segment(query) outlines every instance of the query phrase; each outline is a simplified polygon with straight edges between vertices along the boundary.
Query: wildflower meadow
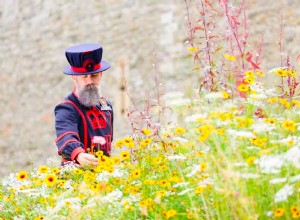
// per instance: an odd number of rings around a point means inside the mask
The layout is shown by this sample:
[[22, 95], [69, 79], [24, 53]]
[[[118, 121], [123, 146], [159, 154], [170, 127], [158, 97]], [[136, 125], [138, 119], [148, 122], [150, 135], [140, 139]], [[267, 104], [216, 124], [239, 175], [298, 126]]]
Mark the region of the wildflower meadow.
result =
[[[198, 1], [197, 16], [192, 12], [195, 8], [187, 0], [187, 29], [188, 35], [187, 50], [195, 64], [194, 71], [199, 80], [199, 87], [194, 89], [192, 95], [188, 96], [181, 91], [158, 94], [160, 101], [151, 106], [147, 105], [143, 110], [133, 110], [142, 118], [137, 125], [133, 123], [133, 131], [122, 139], [114, 140], [114, 149], [120, 153], [107, 157], [100, 151], [96, 153], [99, 163], [97, 167], [83, 168], [74, 163], [61, 167], [49, 163], [29, 171], [20, 171], [3, 178], [0, 184], [0, 219], [186, 219], [300, 219], [300, 105], [298, 85], [297, 62], [293, 65], [291, 57], [282, 58], [281, 65], [270, 70], [261, 70], [261, 46], [256, 47], [247, 45], [248, 30], [245, 1], [233, 7], [227, 0], [214, 1]], [[166, 109], [172, 111], [172, 120], [167, 123], [164, 117]], [[225, 23], [223, 32], [217, 30], [218, 18]], [[275, 79], [278, 85], [269, 86], [267, 78]], [[129, 115], [131, 121], [133, 114]]]

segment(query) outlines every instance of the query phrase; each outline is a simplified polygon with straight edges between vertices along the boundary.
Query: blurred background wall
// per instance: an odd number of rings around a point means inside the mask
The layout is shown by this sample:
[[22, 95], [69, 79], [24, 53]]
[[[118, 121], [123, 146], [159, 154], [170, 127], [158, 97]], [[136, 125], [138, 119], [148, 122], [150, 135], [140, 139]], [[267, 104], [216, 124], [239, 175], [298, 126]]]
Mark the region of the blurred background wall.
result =
[[[197, 86], [198, 75], [193, 70], [193, 59], [187, 50], [188, 45], [183, 43], [187, 41], [185, 1], [181, 0], [90, 0], [86, 1], [78, 0], [0, 0], [0, 168], [0, 176], [6, 175], [10, 172], [46, 164], [48, 158], [57, 158], [56, 153], [53, 109], [73, 88], [73, 84], [70, 78], [62, 73], [62, 69], [67, 63], [64, 54], [66, 48], [74, 44], [95, 42], [102, 44], [104, 50], [103, 59], [111, 63], [112, 68], [104, 73], [102, 85], [102, 90], [105, 96], [113, 102], [115, 113], [115, 139], [121, 138], [128, 134], [130, 130], [129, 122], [126, 116], [126, 110], [130, 103], [124, 88], [124, 80], [128, 87], [128, 93], [135, 99], [143, 99], [156, 88], [154, 78], [158, 73], [162, 88], [165, 92], [180, 91], [188, 93]], [[267, 70], [279, 66], [280, 60], [277, 43], [280, 29], [280, 9], [284, 8], [283, 12], [285, 33], [284, 53], [291, 54], [295, 59], [299, 53], [300, 13], [297, 0], [289, 0], [281, 1], [267, 0], [263, 1], [255, 0], [247, 2], [248, 8], [250, 32], [249, 43], [258, 44], [264, 33], [264, 45], [263, 68]], [[198, 1], [188, 1], [195, 5]], [[197, 19], [197, 13], [192, 15]]]

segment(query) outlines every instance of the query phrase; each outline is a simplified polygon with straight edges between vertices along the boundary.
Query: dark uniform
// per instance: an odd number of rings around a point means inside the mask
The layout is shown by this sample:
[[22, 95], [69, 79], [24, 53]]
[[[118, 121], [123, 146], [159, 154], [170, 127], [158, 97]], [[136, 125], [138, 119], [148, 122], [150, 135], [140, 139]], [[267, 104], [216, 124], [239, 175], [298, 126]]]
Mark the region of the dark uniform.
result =
[[[62, 156], [64, 162], [74, 161], [78, 154], [82, 152], [95, 152], [99, 150], [103, 151], [105, 155], [109, 156], [111, 152], [111, 143], [113, 139], [113, 111], [111, 103], [104, 98], [100, 99], [98, 105], [91, 107], [86, 107], [81, 104], [73, 92], [72, 93], [65, 98], [65, 101], [55, 107], [55, 125], [57, 138], [56, 140], [56, 144], [58, 148], [58, 154]], [[95, 145], [92, 140], [96, 135], [105, 138], [106, 143], [102, 145]]]

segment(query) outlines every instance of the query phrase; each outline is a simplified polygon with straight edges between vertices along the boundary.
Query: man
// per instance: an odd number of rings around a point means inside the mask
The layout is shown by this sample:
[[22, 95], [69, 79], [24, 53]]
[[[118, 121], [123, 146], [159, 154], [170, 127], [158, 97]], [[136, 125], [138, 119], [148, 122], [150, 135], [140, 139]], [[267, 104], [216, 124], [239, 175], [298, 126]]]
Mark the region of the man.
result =
[[102, 61], [102, 56], [103, 50], [100, 44], [82, 44], [66, 48], [66, 57], [70, 65], [64, 68], [63, 73], [71, 76], [75, 86], [73, 92], [67, 96], [63, 102], [55, 107], [55, 125], [57, 137], [56, 142], [58, 149], [58, 154], [62, 156], [62, 163], [74, 162], [86, 167], [97, 166], [98, 160], [93, 154], [99, 150], [103, 151], [104, 155], [109, 156], [111, 151], [111, 144], [113, 137], [113, 112], [111, 103], [101, 96], [98, 89], [102, 76], [102, 72], [110, 68], [110, 64], [106, 61]]

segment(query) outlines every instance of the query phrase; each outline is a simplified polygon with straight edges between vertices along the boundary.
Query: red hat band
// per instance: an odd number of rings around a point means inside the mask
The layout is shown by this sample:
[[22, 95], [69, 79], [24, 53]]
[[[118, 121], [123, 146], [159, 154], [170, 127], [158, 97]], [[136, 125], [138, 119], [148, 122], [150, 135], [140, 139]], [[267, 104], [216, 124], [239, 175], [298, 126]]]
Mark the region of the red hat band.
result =
[[100, 63], [95, 65], [94, 63], [89, 63], [85, 65], [83, 66], [85, 67], [75, 67], [71, 66], [71, 68], [74, 72], [83, 73], [84, 73], [96, 70], [100, 68], [101, 68], [101, 67]]

